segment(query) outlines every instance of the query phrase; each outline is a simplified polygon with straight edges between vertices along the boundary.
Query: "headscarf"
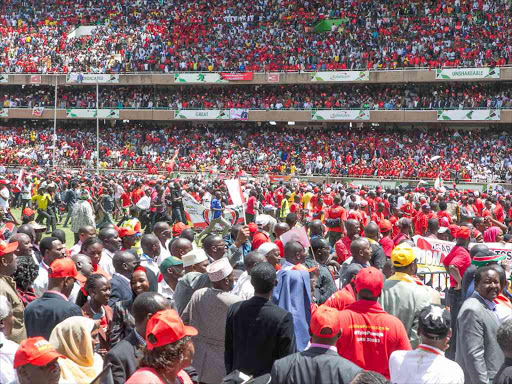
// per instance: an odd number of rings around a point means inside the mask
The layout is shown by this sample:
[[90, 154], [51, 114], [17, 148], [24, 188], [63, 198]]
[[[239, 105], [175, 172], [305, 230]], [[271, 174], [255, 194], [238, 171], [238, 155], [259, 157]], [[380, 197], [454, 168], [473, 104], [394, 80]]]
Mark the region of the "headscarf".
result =
[[489, 228], [484, 232], [483, 237], [485, 243], [494, 242], [496, 242], [498, 234], [502, 232], [500, 228], [495, 226]]
[[88, 384], [101, 372], [103, 364], [102, 358], [98, 354], [94, 353], [91, 335], [95, 326], [95, 321], [91, 319], [80, 316], [75, 316], [67, 319], [56, 326], [51, 333], [49, 341], [58, 352], [66, 356], [66, 359], [59, 359], [58, 362], [61, 368], [61, 380], [81, 384]]

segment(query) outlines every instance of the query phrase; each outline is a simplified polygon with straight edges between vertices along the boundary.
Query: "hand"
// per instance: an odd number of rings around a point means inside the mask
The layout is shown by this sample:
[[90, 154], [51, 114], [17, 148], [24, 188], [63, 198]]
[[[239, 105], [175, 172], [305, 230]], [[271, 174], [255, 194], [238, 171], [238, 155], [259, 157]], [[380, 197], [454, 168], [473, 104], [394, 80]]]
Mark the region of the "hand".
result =
[[239, 247], [247, 241], [250, 237], [250, 233], [248, 225], [244, 225], [239, 232], [237, 237], [235, 241], [235, 245], [237, 248]]
[[456, 284], [455, 290], [461, 290], [462, 288], [462, 287], [461, 283], [457, 283], [457, 286]]

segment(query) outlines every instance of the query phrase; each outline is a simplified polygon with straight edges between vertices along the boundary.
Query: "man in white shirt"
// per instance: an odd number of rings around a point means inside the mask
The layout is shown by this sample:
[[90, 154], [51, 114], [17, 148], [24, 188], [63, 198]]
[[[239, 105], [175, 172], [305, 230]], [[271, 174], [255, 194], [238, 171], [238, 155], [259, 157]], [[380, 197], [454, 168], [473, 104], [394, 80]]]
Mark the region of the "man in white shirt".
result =
[[153, 232], [155, 236], [159, 239], [160, 243], [160, 249], [161, 249], [159, 257], [157, 262], [160, 266], [161, 262], [171, 256], [171, 254], [167, 247], [169, 241], [172, 237], [172, 232], [170, 227], [167, 222], [156, 222], [153, 228]]
[[[254, 296], [254, 288], [252, 284], [250, 275], [253, 268], [258, 264], [266, 261], [264, 253], [259, 251], [252, 251], [247, 254], [244, 259], [244, 264], [245, 270], [240, 276], [232, 290], [231, 293], [238, 296], [244, 300], [248, 300]], [[273, 244], [272, 242], [267, 244]]]
[[147, 188], [145, 191], [145, 195], [139, 199], [139, 200], [136, 205], [140, 210], [147, 210], [150, 208], [151, 200], [151, 188]]
[[451, 317], [449, 312], [441, 307], [433, 305], [429, 305], [420, 312], [419, 321], [419, 332], [422, 342], [417, 349], [410, 351], [396, 351], [392, 353], [389, 360], [389, 364], [391, 383], [396, 384], [408, 384], [412, 383], [419, 384], [464, 384], [464, 374], [461, 367], [455, 362], [445, 357], [443, 352], [448, 348], [451, 335]]
[[17, 377], [16, 372], [13, 367], [15, 354], [19, 346], [18, 344], [8, 339], [11, 334], [13, 325], [13, 310], [11, 305], [6, 296], [0, 296], [0, 383], [17, 383]]
[[83, 242], [89, 238], [92, 237], [96, 236], [96, 231], [95, 227], [91, 226], [80, 227], [78, 233], [79, 237], [79, 241], [70, 249], [70, 255], [72, 256], [80, 253]]
[[184, 274], [183, 262], [179, 259], [175, 257], [171, 256], [164, 260], [160, 265], [159, 269], [163, 277], [162, 281], [158, 282], [158, 293], [167, 298], [172, 308], [175, 308], [174, 297], [175, 290], [179, 280]]
[[100, 231], [98, 235], [99, 239], [103, 242], [103, 246], [102, 255], [99, 264], [101, 268], [111, 276], [115, 273], [115, 269], [113, 265], [113, 258], [116, 251], [120, 250], [121, 246], [121, 240], [117, 230], [113, 228], [105, 228]]
[[48, 237], [41, 240], [39, 245], [42, 257], [37, 278], [35, 280], [32, 285], [35, 295], [39, 298], [45, 293], [48, 287], [48, 271], [49, 267], [54, 260], [66, 257], [66, 250], [61, 241], [54, 237]]
[[6, 212], [10, 211], [9, 210], [9, 205], [10, 193], [8, 187], [8, 182], [4, 180], [0, 180], [0, 185], [2, 185], [1, 189], [0, 190], [0, 206], [5, 209], [3, 210]]

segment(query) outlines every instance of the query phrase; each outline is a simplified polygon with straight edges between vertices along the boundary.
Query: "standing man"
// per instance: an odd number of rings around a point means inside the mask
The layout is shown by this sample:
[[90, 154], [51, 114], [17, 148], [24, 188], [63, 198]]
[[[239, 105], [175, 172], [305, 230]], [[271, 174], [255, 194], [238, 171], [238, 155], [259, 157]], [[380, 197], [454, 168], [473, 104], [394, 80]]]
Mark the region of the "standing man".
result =
[[74, 180], [70, 185], [69, 189], [65, 192], [63, 200], [66, 204], [67, 210], [67, 214], [64, 222], [63, 227], [67, 227], [68, 221], [70, 220], [73, 210], [74, 207], [78, 201], [78, 196], [79, 198], [80, 191], [78, 187], [78, 183]]
[[343, 331], [339, 314], [336, 309], [324, 306], [320, 306], [311, 316], [310, 332], [312, 336], [311, 347], [303, 352], [299, 352], [277, 360], [272, 367], [271, 376], [273, 384], [299, 384], [322, 383], [334, 383], [347, 384], [352, 383], [354, 379], [362, 370], [358, 366], [337, 354], [335, 345]]
[[181, 259], [171, 256], [164, 260], [160, 265], [159, 269], [161, 274], [163, 278], [158, 284], [158, 292], [163, 296], [167, 298], [172, 308], [175, 308], [174, 297], [175, 290], [179, 280], [184, 274], [183, 263]]
[[24, 320], [24, 306], [16, 291], [16, 284], [11, 276], [14, 274], [17, 268], [16, 257], [15, 252], [18, 246], [18, 242], [7, 243], [4, 241], [0, 241], [0, 296], [6, 297], [12, 308], [13, 317], [13, 325], [12, 332], [8, 339], [14, 342], [19, 343], [27, 337]]
[[346, 232], [346, 236], [342, 238], [335, 243], [335, 249], [338, 263], [341, 264], [348, 259], [351, 255], [350, 249], [352, 241], [360, 236], [361, 229], [359, 221], [352, 219], [348, 219], [345, 225]]
[[153, 227], [153, 232], [155, 236], [159, 239], [160, 243], [160, 249], [161, 249], [159, 258], [158, 263], [160, 264], [164, 260], [171, 256], [170, 250], [168, 249], [168, 245], [172, 237], [172, 232], [170, 227], [168, 223], [164, 221], [160, 221], [155, 223]]
[[182, 222], [183, 223], [187, 222], [184, 212], [183, 197], [180, 187], [179, 183], [174, 183], [174, 185], [171, 189], [170, 194], [171, 194], [172, 218], [172, 223]]
[[370, 267], [370, 264], [372, 252], [368, 239], [364, 238], [358, 238], [351, 242], [350, 250], [352, 255], [352, 261], [348, 264], [344, 264], [340, 272], [340, 279], [343, 286], [347, 286], [358, 273], [362, 269]]
[[274, 361], [296, 352], [296, 345], [294, 331], [293, 318], [290, 313], [272, 303], [270, 299], [274, 288], [277, 282], [275, 269], [268, 263], [263, 262], [256, 265], [252, 270], [249, 283], [254, 286], [254, 296], [248, 300], [235, 303], [229, 307], [227, 315], [224, 358], [227, 374], [237, 369], [244, 373], [255, 377], [270, 373]]
[[254, 222], [256, 216], [257, 194], [256, 190], [252, 189], [250, 192], [249, 198], [248, 198], [245, 212], [246, 214], [246, 223], [248, 224]]
[[457, 320], [458, 314], [464, 300], [462, 292], [462, 278], [466, 270], [471, 264], [471, 257], [469, 253], [468, 248], [470, 242], [471, 230], [467, 227], [463, 226], [458, 229], [456, 236], [456, 244], [444, 259], [443, 264], [450, 277], [450, 287], [447, 294], [447, 303], [450, 308], [452, 319], [453, 329], [452, 342], [447, 352], [447, 357], [452, 359], [455, 358], [457, 344], [457, 337], [458, 331]]
[[90, 198], [89, 192], [87, 190], [83, 190], [80, 196], [80, 200], [76, 203], [73, 209], [71, 217], [71, 230], [75, 236], [75, 242], [79, 242], [79, 229], [86, 227], [91, 227], [96, 228], [95, 219], [92, 207], [89, 202]]
[[101, 258], [99, 262], [99, 266], [106, 272], [111, 276], [115, 273], [115, 269], [113, 265], [113, 261], [114, 253], [121, 249], [121, 240], [118, 232], [116, 229], [108, 227], [100, 230], [98, 235], [99, 239], [103, 242], [103, 246]]
[[184, 323], [195, 327], [199, 333], [194, 339], [195, 352], [194, 365], [198, 372], [198, 381], [202, 383], [219, 384], [226, 375], [224, 360], [224, 347], [227, 315], [229, 306], [241, 300], [238, 296], [229, 293], [233, 288], [234, 282], [233, 269], [229, 262], [226, 258], [222, 258], [207, 266], [207, 272], [213, 288], [203, 288], [194, 293], [182, 316]]
[[113, 264], [115, 271], [110, 281], [111, 285], [111, 293], [108, 304], [112, 308], [116, 302], [131, 299], [133, 295], [130, 283], [131, 276], [138, 262], [136, 257], [132, 252], [124, 251], [117, 251], [114, 255], [113, 260]]
[[331, 248], [335, 246], [336, 242], [340, 240], [345, 230], [344, 224], [347, 219], [347, 214], [345, 209], [340, 205], [341, 201], [341, 195], [335, 195], [333, 202], [334, 203], [327, 211], [327, 216], [326, 214], [325, 224], [328, 228], [328, 238]]
[[450, 341], [451, 331], [451, 317], [448, 310], [437, 306], [430, 305], [422, 309], [419, 315], [419, 326], [418, 333], [421, 338], [421, 344], [413, 351], [396, 351], [392, 353], [389, 362], [391, 382], [395, 384], [408, 384], [412, 383], [423, 384], [431, 383], [460, 384], [464, 384], [464, 374], [460, 366], [453, 361], [448, 359], [444, 356], [444, 352], [448, 347]]
[[222, 198], [221, 192], [217, 190], [215, 193], [215, 198], [211, 202], [210, 208], [212, 212], [212, 217], [209, 224], [207, 228], [200, 233], [198, 237], [198, 243], [207, 235], [212, 232], [216, 224], [220, 224], [223, 228], [222, 237], [226, 236], [230, 229], [231, 225], [223, 216], [223, 214], [225, 207]]
[[34, 292], [37, 297], [41, 297], [48, 288], [48, 271], [51, 264], [57, 259], [66, 257], [66, 250], [60, 240], [55, 237], [48, 237], [41, 240], [39, 245], [42, 256], [42, 260], [39, 266], [39, 271], [37, 277], [32, 285]]

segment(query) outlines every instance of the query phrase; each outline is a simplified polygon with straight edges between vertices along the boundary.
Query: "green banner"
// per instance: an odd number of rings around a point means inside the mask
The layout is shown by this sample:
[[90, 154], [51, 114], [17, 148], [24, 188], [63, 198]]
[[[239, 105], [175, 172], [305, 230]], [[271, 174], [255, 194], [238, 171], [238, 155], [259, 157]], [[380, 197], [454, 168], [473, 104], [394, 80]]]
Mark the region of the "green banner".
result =
[[440, 121], [499, 121], [501, 117], [501, 110], [437, 110], [437, 120]]
[[174, 81], [180, 83], [228, 83], [229, 81], [222, 78], [221, 74], [217, 73], [178, 73], [174, 75]]
[[1, 108], [0, 111], [0, 117], [8, 117], [8, 108]]
[[66, 75], [66, 83], [79, 84], [119, 84], [119, 75], [115, 74], [105, 74], [83, 73], [71, 73]]
[[230, 110], [176, 110], [174, 119], [181, 120], [185, 119], [190, 120], [230, 120]]
[[319, 110], [312, 112], [312, 120], [370, 120], [370, 111], [366, 110]]
[[91, 118], [112, 119], [119, 119], [120, 115], [120, 111], [115, 109], [97, 109], [99, 110], [93, 109], [67, 109], [66, 114], [68, 118]]
[[9, 75], [5, 74], [0, 74], [0, 83], [8, 83], [8, 79]]
[[500, 79], [500, 68], [458, 68], [456, 69], [436, 69], [436, 79], [440, 80], [455, 79], [453, 80], [462, 79]]

